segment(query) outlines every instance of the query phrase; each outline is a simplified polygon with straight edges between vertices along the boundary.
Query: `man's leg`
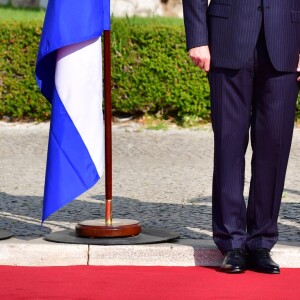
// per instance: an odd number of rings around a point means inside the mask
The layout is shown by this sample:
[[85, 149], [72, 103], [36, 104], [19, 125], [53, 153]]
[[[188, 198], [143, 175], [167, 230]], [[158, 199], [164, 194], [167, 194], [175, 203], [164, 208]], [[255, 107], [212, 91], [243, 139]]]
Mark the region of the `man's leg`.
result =
[[214, 164], [212, 214], [213, 212], [213, 237], [216, 244], [223, 254], [235, 248], [245, 248], [246, 238], [246, 207], [243, 195], [244, 183], [245, 157], [245, 153], [248, 143], [249, 130], [251, 115], [251, 108], [253, 85], [253, 62], [251, 61], [246, 67], [240, 70], [233, 70], [217, 68], [211, 70], [209, 74], [210, 88], [211, 86], [212, 121], [214, 133]]
[[298, 89], [298, 85], [296, 79], [297, 75], [292, 73], [281, 73], [274, 70], [270, 63], [267, 67], [265, 63], [269, 60], [265, 59], [263, 67], [258, 69], [256, 76], [251, 133], [251, 142], [253, 151], [252, 164], [252, 175], [249, 198], [247, 213], [247, 229], [248, 233], [247, 244], [247, 249], [252, 250], [262, 248], [271, 249], [277, 241], [278, 237], [277, 221], [279, 212], [288, 160], [293, 132], [295, 111]]
[[255, 67], [254, 86], [251, 127], [251, 142], [253, 151], [252, 162], [252, 174], [247, 212], [247, 239], [246, 246], [248, 254], [247, 259], [248, 268], [261, 272], [276, 274], [280, 273], [280, 267], [272, 259], [270, 255], [270, 250], [277, 241], [278, 237], [277, 221], [279, 212], [285, 177], [293, 132], [295, 111], [298, 89], [298, 85], [296, 79], [296, 73], [284, 73], [276, 71], [272, 65], [268, 55], [264, 35], [262, 30], [256, 49], [255, 58]]

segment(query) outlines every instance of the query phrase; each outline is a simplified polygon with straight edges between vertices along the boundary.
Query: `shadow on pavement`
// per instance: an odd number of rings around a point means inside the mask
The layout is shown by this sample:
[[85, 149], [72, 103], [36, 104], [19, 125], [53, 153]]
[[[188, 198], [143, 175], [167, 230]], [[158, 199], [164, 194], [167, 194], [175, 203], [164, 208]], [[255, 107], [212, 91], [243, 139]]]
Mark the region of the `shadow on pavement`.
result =
[[[42, 197], [32, 196], [18, 196], [0, 192], [0, 228], [9, 230], [16, 235], [25, 238], [36, 238], [44, 235], [52, 231], [74, 228], [78, 222], [85, 220], [92, 219], [103, 218], [105, 213], [105, 199], [104, 195], [93, 195], [88, 199], [83, 200], [79, 199], [73, 201], [47, 219], [47, 220], [41, 228], [42, 202]], [[202, 239], [211, 240], [211, 197], [204, 197], [191, 199], [185, 203], [181, 204], [146, 202], [135, 199], [116, 196], [113, 199], [113, 218], [133, 219], [138, 220], [142, 226], [166, 229], [178, 232], [181, 238]], [[283, 244], [286, 242], [300, 242], [300, 203], [282, 203], [279, 224], [279, 230], [280, 234], [279, 243]]]

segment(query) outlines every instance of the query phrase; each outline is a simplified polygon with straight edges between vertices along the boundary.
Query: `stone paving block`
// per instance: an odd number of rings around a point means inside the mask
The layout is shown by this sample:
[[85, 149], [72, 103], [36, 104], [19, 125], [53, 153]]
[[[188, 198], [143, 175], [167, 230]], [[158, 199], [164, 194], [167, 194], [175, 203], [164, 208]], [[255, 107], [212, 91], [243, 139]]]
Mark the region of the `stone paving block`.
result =
[[278, 243], [272, 250], [272, 259], [276, 262], [283, 268], [300, 268], [300, 243]]
[[[181, 239], [173, 243], [167, 243], [143, 245], [111, 246], [79, 245], [47, 242], [41, 238], [36, 239], [15, 237], [10, 239], [0, 241], [0, 265], [31, 266], [53, 266], [86, 265], [119, 266], [123, 265], [130, 266], [220, 266], [223, 257], [212, 241], [188, 239]], [[272, 258], [283, 268], [300, 268], [300, 243], [282, 243], [275, 246], [272, 252]]]
[[89, 265], [114, 265], [149, 266], [216, 266], [220, 264], [222, 257], [220, 253], [213, 244], [208, 241], [191, 240], [185, 239], [187, 240], [180, 241], [173, 243], [169, 243], [142, 245], [112, 246], [90, 246], [89, 257]]
[[25, 239], [15, 238], [0, 241], [0, 265], [30, 266], [56, 266], [79, 265], [86, 265], [88, 260], [88, 245], [81, 245], [63, 244], [47, 242], [41, 238], [33, 239], [29, 238]]

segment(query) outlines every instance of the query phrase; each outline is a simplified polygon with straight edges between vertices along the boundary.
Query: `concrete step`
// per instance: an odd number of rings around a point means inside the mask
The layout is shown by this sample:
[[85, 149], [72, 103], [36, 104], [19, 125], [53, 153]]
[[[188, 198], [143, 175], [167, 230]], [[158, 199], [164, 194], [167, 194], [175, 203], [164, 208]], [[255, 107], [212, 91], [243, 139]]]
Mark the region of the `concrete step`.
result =
[[[168, 243], [141, 245], [111, 246], [89, 245], [57, 243], [45, 241], [43, 238], [20, 237], [16, 236], [9, 239], [0, 241], [0, 265], [33, 266], [56, 266], [79, 265], [120, 265], [143, 266], [219, 266], [222, 260], [222, 256], [211, 240], [179, 239], [173, 243]], [[279, 242], [272, 250], [273, 259], [283, 268], [300, 268], [300, 243], [287, 243]]]

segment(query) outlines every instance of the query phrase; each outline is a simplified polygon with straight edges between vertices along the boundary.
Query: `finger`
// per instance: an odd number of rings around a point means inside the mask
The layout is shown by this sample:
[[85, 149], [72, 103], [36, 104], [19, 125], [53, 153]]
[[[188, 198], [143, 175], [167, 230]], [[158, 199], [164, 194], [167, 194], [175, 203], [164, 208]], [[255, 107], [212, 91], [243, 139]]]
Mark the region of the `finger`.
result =
[[200, 58], [196, 57], [191, 57], [192, 60], [195, 66], [199, 66], [197, 67], [202, 68], [203, 64], [202, 60]]
[[210, 68], [210, 60], [206, 60], [204, 64], [204, 70], [205, 72], [209, 72]]
[[195, 65], [195, 66], [199, 66], [200, 63], [201, 65], [201, 60], [197, 59], [194, 59], [193, 61]]
[[190, 57], [193, 62], [196, 66], [198, 66], [199, 60], [197, 57]]
[[201, 61], [199, 61], [197, 65], [200, 69], [203, 69], [204, 67], [204, 63]]

